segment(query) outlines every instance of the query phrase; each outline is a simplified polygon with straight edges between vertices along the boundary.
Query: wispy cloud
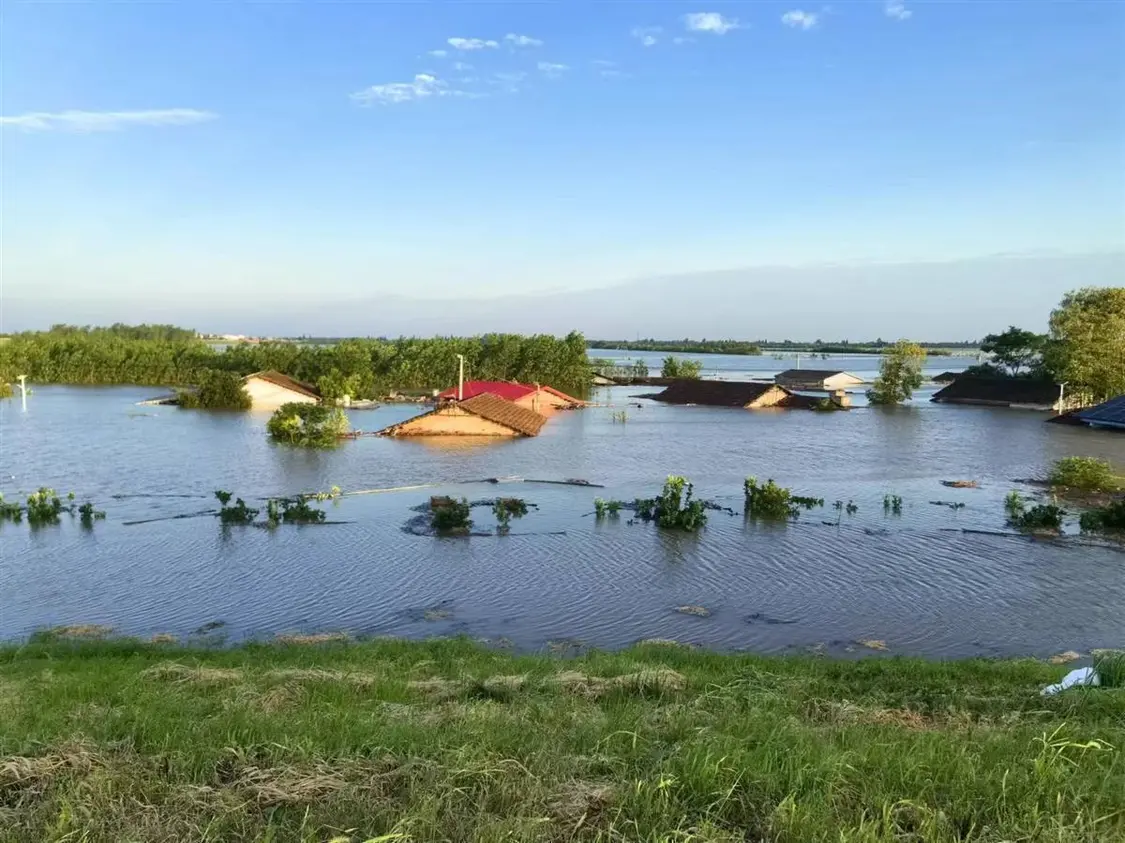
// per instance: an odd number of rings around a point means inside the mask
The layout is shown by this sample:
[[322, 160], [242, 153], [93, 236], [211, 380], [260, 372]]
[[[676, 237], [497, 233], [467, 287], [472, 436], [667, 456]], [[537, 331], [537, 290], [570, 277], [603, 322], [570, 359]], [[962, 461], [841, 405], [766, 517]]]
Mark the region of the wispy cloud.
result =
[[595, 59], [590, 63], [594, 66], [600, 68], [611, 68], [616, 67], [618, 63], [614, 61], [601, 59]]
[[727, 18], [716, 12], [690, 13], [684, 16], [684, 23], [689, 31], [712, 33], [718, 35], [723, 35], [732, 30], [739, 28], [740, 24], [737, 19]]
[[817, 25], [819, 17], [817, 13], [809, 12], [797, 9], [785, 12], [781, 17], [781, 20], [784, 25], [794, 28], [805, 30], [811, 29]]
[[455, 70], [460, 71], [464, 71], [471, 70], [475, 67], [472, 64], [460, 61], [454, 61], [451, 66]]
[[516, 47], [538, 47], [543, 45], [544, 41], [525, 35], [511, 33], [504, 35], [504, 41], [509, 44]]
[[455, 49], [468, 51], [499, 48], [498, 41], [473, 38], [450, 37], [446, 42]]
[[363, 105], [386, 104], [395, 104], [432, 97], [453, 96], [464, 96], [466, 92], [451, 88], [443, 81], [431, 74], [421, 73], [414, 76], [413, 80], [409, 82], [386, 83], [373, 86], [351, 94], [351, 99]]
[[537, 62], [537, 68], [542, 72], [549, 77], [556, 78], [569, 69], [568, 65], [543, 61]]
[[672, 43], [676, 45], [682, 45], [688, 43], [694, 43], [695, 39], [693, 38], [682, 36], [677, 36], [672, 38]]
[[493, 76], [488, 82], [491, 86], [499, 87], [503, 92], [511, 94], [518, 93], [521, 89], [522, 84], [526, 79], [528, 74], [524, 71], [516, 71], [514, 72], [500, 72], [493, 74]]
[[903, 0], [886, 0], [884, 7], [884, 11], [885, 15], [893, 19], [902, 21], [909, 19], [912, 15], [912, 11], [906, 8]]
[[428, 51], [427, 55], [433, 57], [442, 58], [448, 56], [448, 51], [441, 49], [437, 49]]
[[648, 47], [655, 46], [658, 42], [658, 38], [663, 30], [661, 26], [636, 26], [631, 30], [630, 36], [640, 41], [643, 46]]
[[96, 112], [73, 110], [58, 112], [32, 112], [20, 115], [0, 116], [0, 126], [10, 126], [27, 131], [51, 131], [55, 130], [85, 133], [94, 132], [117, 131], [133, 126], [160, 127], [190, 125], [217, 119], [218, 115], [212, 112], [190, 109], [161, 109], [151, 110], [108, 112]]

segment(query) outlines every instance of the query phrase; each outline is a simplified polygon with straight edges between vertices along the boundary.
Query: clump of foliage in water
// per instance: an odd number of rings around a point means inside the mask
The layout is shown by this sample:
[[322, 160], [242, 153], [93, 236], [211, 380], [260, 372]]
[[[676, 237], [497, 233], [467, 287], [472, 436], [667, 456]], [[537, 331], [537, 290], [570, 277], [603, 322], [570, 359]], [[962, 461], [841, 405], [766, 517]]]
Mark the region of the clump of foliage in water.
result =
[[633, 503], [637, 516], [646, 521], [655, 521], [660, 528], [692, 532], [707, 524], [707, 502], [694, 499], [693, 485], [683, 476], [669, 475], [659, 497], [651, 499], [639, 499]]
[[293, 402], [284, 404], [275, 412], [267, 424], [267, 431], [273, 440], [296, 446], [318, 448], [334, 447], [348, 430], [349, 425], [347, 417], [341, 409], [318, 404]]
[[661, 376], [665, 378], [692, 379], [700, 379], [702, 368], [701, 361], [686, 359], [668, 355], [662, 362]]
[[1121, 498], [1104, 506], [1095, 508], [1083, 513], [1080, 517], [1080, 527], [1084, 532], [1125, 534], [1125, 498]]
[[1060, 533], [1066, 514], [1065, 510], [1054, 504], [1041, 504], [1011, 515], [1008, 521], [1009, 525], [1023, 532], [1036, 533]]
[[431, 527], [440, 535], [468, 535], [473, 525], [470, 505], [467, 499], [456, 500], [451, 498], [431, 498]]
[[78, 513], [82, 526], [88, 528], [92, 528], [95, 521], [105, 519], [106, 515], [104, 511], [96, 510], [92, 502], [87, 502], [78, 507]]
[[242, 498], [236, 498], [234, 505], [230, 504], [232, 493], [228, 491], [216, 490], [214, 494], [221, 504], [219, 515], [221, 523], [225, 525], [249, 525], [254, 521], [260, 511], [247, 506]]
[[196, 390], [180, 390], [178, 397], [179, 405], [183, 408], [237, 411], [245, 411], [250, 409], [252, 405], [251, 398], [238, 375], [230, 372], [217, 370], [207, 370], [200, 378]]
[[38, 491], [31, 494], [27, 497], [26, 512], [28, 522], [33, 526], [38, 526], [58, 523], [60, 515], [64, 508], [61, 500], [55, 490], [42, 486]]
[[507, 534], [510, 529], [510, 522], [512, 518], [521, 518], [528, 513], [528, 506], [522, 498], [497, 498], [493, 504], [493, 512], [498, 524], [497, 530], [500, 535]]
[[884, 512], [897, 515], [902, 515], [903, 499], [900, 495], [889, 494], [884, 496]]
[[77, 507], [74, 492], [67, 494], [65, 503], [54, 489], [42, 487], [35, 492], [29, 494], [25, 506], [15, 502], [6, 502], [0, 494], [0, 521], [22, 522], [25, 515], [29, 524], [34, 527], [38, 527], [59, 524], [62, 513], [78, 514], [83, 527], [92, 527], [94, 522], [105, 518], [105, 513], [95, 509], [92, 502], [87, 502]]
[[813, 410], [819, 412], [825, 412], [846, 411], [848, 408], [838, 401], [831, 398], [821, 398], [812, 405]]
[[0, 380], [0, 399], [11, 398], [13, 395], [13, 388], [11, 383]]
[[325, 511], [310, 506], [307, 497], [299, 495], [291, 498], [274, 498], [267, 501], [267, 526], [274, 527], [282, 523], [289, 524], [308, 524], [323, 523], [327, 517]]
[[1011, 490], [1005, 498], [1004, 507], [1010, 518], [1016, 517], [1024, 511], [1026, 503], [1024, 497], [1016, 490]]
[[1052, 487], [1083, 492], [1111, 492], [1120, 490], [1125, 484], [1122, 478], [1116, 475], [1108, 461], [1087, 457], [1070, 457], [1057, 460], [1049, 473], [1048, 482]]
[[869, 402], [874, 405], [895, 405], [911, 400], [914, 391], [920, 387], [923, 381], [922, 370], [926, 357], [926, 350], [917, 344], [906, 340], [902, 340], [884, 349], [879, 375], [867, 395]]
[[755, 477], [748, 477], [744, 482], [744, 507], [746, 514], [756, 518], [771, 520], [785, 520], [798, 517], [801, 509], [809, 510], [824, 504], [823, 499], [793, 495], [790, 489], [778, 486], [771, 478], [764, 484], [759, 484]]
[[610, 517], [614, 518], [618, 517], [621, 509], [625, 506], [625, 502], [617, 500], [605, 500], [597, 497], [594, 502], [596, 520], [601, 520]]

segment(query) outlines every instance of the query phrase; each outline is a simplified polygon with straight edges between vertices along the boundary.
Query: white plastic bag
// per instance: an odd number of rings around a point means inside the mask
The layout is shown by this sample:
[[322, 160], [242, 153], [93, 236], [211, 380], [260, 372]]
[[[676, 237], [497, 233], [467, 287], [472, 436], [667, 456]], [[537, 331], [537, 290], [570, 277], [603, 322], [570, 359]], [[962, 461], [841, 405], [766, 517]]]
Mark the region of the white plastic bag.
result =
[[1059, 683], [1045, 687], [1041, 692], [1041, 695], [1053, 695], [1072, 687], [1092, 687], [1100, 685], [1100, 678], [1094, 667], [1084, 667], [1072, 671], [1065, 675]]

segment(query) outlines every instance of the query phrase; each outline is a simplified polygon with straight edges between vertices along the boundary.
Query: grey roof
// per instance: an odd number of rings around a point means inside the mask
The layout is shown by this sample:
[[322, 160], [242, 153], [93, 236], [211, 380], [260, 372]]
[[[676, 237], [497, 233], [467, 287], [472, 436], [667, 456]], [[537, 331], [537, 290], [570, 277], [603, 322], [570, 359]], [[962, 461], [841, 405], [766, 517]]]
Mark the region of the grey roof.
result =
[[839, 375], [847, 375], [861, 381], [859, 377], [842, 370], [793, 369], [789, 369], [779, 373], [775, 378], [780, 379], [822, 380]]
[[1078, 417], [1088, 423], [1113, 425], [1125, 428], [1125, 395], [1122, 395], [1090, 408], [1078, 412]]

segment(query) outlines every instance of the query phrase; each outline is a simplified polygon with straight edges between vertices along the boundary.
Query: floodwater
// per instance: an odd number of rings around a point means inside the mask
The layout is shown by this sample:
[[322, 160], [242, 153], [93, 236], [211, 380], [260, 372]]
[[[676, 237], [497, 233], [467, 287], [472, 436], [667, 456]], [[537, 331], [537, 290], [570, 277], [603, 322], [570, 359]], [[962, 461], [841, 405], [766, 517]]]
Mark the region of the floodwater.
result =
[[[645, 389], [615, 388], [594, 393], [603, 406], [556, 414], [537, 439], [482, 443], [362, 438], [323, 453], [277, 447], [265, 437], [265, 414], [216, 414], [134, 404], [159, 389], [37, 387], [23, 413], [18, 399], [0, 402], [0, 488], [10, 499], [44, 484], [95, 502], [108, 516], [89, 532], [64, 517], [62, 526], [33, 530], [26, 524], [0, 524], [0, 640], [26, 636], [38, 628], [75, 623], [105, 624], [125, 634], [188, 633], [216, 621], [230, 640], [329, 630], [417, 637], [464, 634], [529, 650], [564, 641], [611, 648], [653, 637], [721, 648], [775, 652], [823, 645], [829, 653], [847, 653], [858, 639], [881, 639], [893, 653], [941, 657], [1051, 653], [1125, 644], [1125, 552], [1075, 543], [963, 532], [1004, 530], [1003, 499], [1015, 479], [1036, 476], [1058, 457], [1081, 454], [1108, 458], [1125, 471], [1125, 435], [1047, 424], [1034, 412], [933, 405], [924, 389], [910, 407], [823, 414], [665, 406], [629, 398]], [[671, 534], [627, 519], [599, 522], [591, 515], [593, 499], [652, 497], [670, 472], [692, 478], [698, 495], [741, 512], [743, 479], [751, 473], [829, 502], [788, 525], [761, 526], [717, 511], [699, 535]], [[434, 487], [350, 496], [325, 505], [335, 525], [223, 529], [213, 517], [150, 521], [212, 508], [214, 489], [227, 489], [255, 504], [267, 496], [341, 487], [347, 492], [421, 484]], [[540, 505], [502, 537], [434, 538], [407, 534], [401, 527], [432, 493], [484, 498], [503, 493]], [[775, 372], [794, 361], [714, 357], [705, 368], [726, 377]], [[413, 415], [420, 408], [401, 405], [351, 413], [353, 426], [371, 431]], [[545, 480], [582, 478], [605, 488], [476, 480], [509, 476]], [[815, 362], [871, 375], [877, 360]], [[902, 516], [884, 513], [885, 493], [904, 497]], [[940, 480], [977, 479], [980, 489], [946, 489]], [[474, 509], [477, 530], [495, 526], [490, 509]], [[836, 513], [834, 500], [855, 501], [857, 514]], [[684, 605], [707, 607], [709, 618], [678, 613]], [[933, 373], [972, 361], [938, 359]], [[957, 511], [930, 501], [964, 502]]]

